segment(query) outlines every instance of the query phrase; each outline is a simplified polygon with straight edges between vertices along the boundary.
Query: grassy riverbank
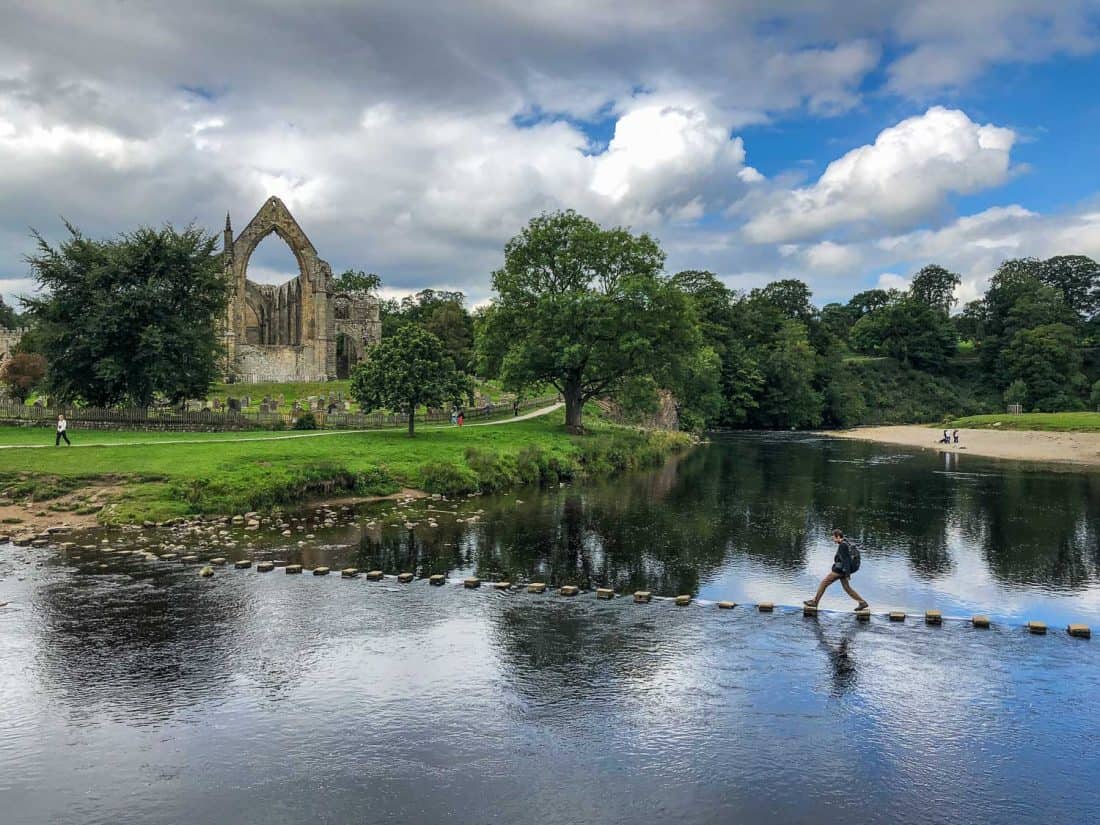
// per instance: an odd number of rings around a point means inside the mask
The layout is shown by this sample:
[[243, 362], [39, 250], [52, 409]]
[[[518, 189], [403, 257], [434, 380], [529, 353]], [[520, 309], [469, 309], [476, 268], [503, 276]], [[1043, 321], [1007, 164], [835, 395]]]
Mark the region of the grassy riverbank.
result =
[[[641, 432], [597, 422], [586, 436], [570, 436], [564, 431], [560, 409], [541, 418], [476, 427], [423, 429], [413, 440], [397, 429], [363, 433], [329, 432], [302, 437], [280, 437], [269, 434], [81, 432], [79, 444], [93, 441], [102, 446], [78, 448], [0, 449], [0, 490], [12, 501], [32, 500], [46, 507], [81, 512], [100, 505], [92, 500], [93, 490], [111, 487], [111, 498], [98, 512], [98, 520], [105, 523], [156, 521], [199, 514], [231, 514], [291, 504], [309, 497], [346, 494], [385, 495], [407, 487], [451, 495], [610, 474], [651, 464], [691, 443], [683, 433]], [[0, 430], [0, 445], [28, 445], [33, 435], [41, 443], [41, 430]]]
[[952, 420], [949, 427], [963, 429], [991, 429], [1023, 431], [1070, 432], [1082, 432], [1093, 433], [1100, 432], [1100, 412], [1062, 412], [1060, 413], [1028, 413], [1016, 415], [1001, 414], [968, 416]]

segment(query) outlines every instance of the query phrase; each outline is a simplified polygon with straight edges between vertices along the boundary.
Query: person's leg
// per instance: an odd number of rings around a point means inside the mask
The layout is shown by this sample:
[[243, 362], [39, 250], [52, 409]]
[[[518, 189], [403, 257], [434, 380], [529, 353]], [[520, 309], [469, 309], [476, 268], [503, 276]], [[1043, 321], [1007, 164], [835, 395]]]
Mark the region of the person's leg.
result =
[[68, 436], [67, 435], [67, 431], [63, 431], [61, 434], [64, 439], [65, 443], [70, 446], [71, 446], [71, 441], [70, 441]]
[[55, 446], [59, 446], [62, 435], [61, 431], [57, 431], [56, 433], [55, 442]]
[[849, 578], [845, 577], [841, 579], [842, 587], [849, 596], [855, 600], [861, 605], [865, 605], [866, 603], [864, 599], [851, 586], [849, 582]]
[[827, 588], [840, 577], [834, 572], [830, 571], [822, 580], [816, 593], [811, 601], [812, 605], [816, 606], [824, 594]]

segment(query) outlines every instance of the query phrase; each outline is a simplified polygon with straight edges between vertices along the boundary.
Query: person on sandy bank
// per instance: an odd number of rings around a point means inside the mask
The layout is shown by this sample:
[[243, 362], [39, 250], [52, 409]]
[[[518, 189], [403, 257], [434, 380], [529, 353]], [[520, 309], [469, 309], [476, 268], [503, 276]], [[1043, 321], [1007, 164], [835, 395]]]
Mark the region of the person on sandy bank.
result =
[[842, 586], [846, 593], [857, 602], [856, 611], [867, 609], [869, 604], [850, 586], [849, 577], [859, 569], [861, 559], [859, 554], [845, 538], [843, 532], [835, 528], [832, 533], [833, 539], [837, 546], [837, 550], [831, 570], [822, 580], [814, 597], [804, 601], [804, 605], [811, 607], [817, 607], [820, 600], [829, 586], [837, 580], [841, 581]]
[[59, 446], [62, 439], [63, 439], [67, 445], [71, 446], [71, 442], [67, 435], [67, 422], [63, 414], [58, 416], [58, 420], [56, 426], [55, 446]]

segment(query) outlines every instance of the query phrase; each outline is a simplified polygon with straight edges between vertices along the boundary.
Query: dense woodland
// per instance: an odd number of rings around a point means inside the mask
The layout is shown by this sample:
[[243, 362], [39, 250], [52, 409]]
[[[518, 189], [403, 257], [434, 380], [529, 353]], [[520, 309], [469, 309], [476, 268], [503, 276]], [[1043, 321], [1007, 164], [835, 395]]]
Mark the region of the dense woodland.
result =
[[[960, 276], [932, 263], [913, 274], [909, 290], [866, 289], [845, 302], [816, 306], [809, 288], [799, 280], [781, 280], [745, 293], [730, 291], [715, 273], [693, 270], [665, 274], [665, 255], [655, 239], [620, 228], [605, 229], [570, 210], [537, 216], [505, 247], [503, 267], [492, 274], [493, 301], [472, 313], [462, 292], [425, 290], [402, 300], [380, 300], [386, 365], [365, 363], [352, 386], [373, 407], [396, 395], [445, 402], [474, 376], [498, 379], [517, 394], [552, 385], [566, 398], [568, 424], [579, 431], [586, 402], [611, 397], [630, 415], [647, 415], [661, 389], [675, 394], [684, 427], [813, 428], [889, 422], [939, 421], [946, 416], [999, 411], [1008, 403], [1043, 412], [1100, 407], [1100, 265], [1083, 256], [1006, 260], [992, 276], [985, 296], [960, 308], [955, 301]], [[36, 235], [37, 253], [27, 259], [42, 293], [25, 301], [23, 316], [0, 304], [0, 324], [31, 327], [19, 349], [45, 368], [28, 378], [27, 359], [10, 359], [2, 378], [19, 398], [36, 389], [75, 403], [145, 403], [199, 396], [216, 374], [217, 340], [214, 321], [225, 299], [213, 237], [198, 230], [142, 229], [103, 242], [87, 239], [70, 226], [70, 236], [55, 248]], [[336, 278], [340, 290], [377, 293], [382, 281], [377, 275], [349, 270]], [[432, 390], [423, 396], [413, 363], [433, 362]]]

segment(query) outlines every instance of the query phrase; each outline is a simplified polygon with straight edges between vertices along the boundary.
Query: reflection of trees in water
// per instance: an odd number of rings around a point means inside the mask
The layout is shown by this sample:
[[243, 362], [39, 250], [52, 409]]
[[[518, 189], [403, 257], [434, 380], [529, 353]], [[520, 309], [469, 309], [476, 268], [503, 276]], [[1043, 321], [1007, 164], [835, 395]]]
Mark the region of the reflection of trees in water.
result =
[[98, 704], [151, 707], [165, 702], [165, 709], [207, 692], [229, 691], [228, 677], [239, 665], [229, 661], [237, 648], [236, 633], [249, 609], [244, 592], [230, 588], [212, 589], [191, 573], [187, 581], [178, 581], [178, 574], [165, 574], [138, 582], [115, 575], [73, 575], [43, 584], [35, 593], [35, 608], [42, 620], [34, 624], [43, 634], [38, 646], [40, 670], [45, 686], [71, 705], [73, 712], [95, 712]]
[[964, 527], [979, 545], [990, 571], [1000, 580], [1023, 584], [1041, 584], [1066, 588], [1081, 587], [1097, 577], [1100, 564], [1100, 474], [1012, 471], [980, 477], [974, 484], [960, 487], [960, 500], [964, 502], [962, 520]]
[[479, 499], [486, 512], [476, 525], [442, 521], [438, 528], [383, 532], [361, 538], [357, 566], [428, 573], [473, 566], [483, 578], [531, 579], [667, 593], [697, 592], [700, 582], [734, 555], [775, 571], [801, 571], [810, 545], [825, 541], [835, 525], [857, 538], [869, 562], [882, 553], [906, 558], [915, 576], [933, 580], [951, 574], [956, 565], [952, 555], [959, 547], [978, 546], [994, 574], [1002, 580], [1074, 587], [1096, 577], [1100, 554], [1097, 525], [1100, 521], [1100, 475], [1025, 470], [957, 456], [947, 470], [939, 454], [892, 453], [877, 445], [776, 436], [741, 436], [692, 452], [654, 472], [634, 474], [607, 483], [525, 495], [526, 503], [518, 507], [513, 497]]

